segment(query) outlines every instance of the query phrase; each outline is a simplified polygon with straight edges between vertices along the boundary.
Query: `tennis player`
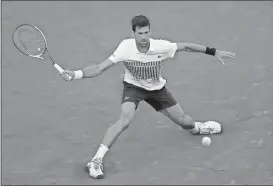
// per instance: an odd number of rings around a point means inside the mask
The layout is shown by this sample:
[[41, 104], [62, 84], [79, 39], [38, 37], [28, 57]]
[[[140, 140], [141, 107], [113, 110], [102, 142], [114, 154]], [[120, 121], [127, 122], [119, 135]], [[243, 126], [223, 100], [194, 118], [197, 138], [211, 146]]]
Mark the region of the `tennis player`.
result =
[[200, 52], [209, 55], [215, 56], [220, 62], [224, 63], [222, 58], [226, 57], [231, 58], [235, 58], [235, 54], [230, 52], [217, 50], [213, 48], [191, 43], [174, 43], [164, 40], [160, 40], [151, 38], [150, 22], [148, 18], [142, 15], [138, 15], [131, 20], [133, 38], [123, 40], [112, 55], [104, 61], [98, 64], [90, 66], [80, 70], [74, 71], [65, 70], [61, 75], [65, 80], [70, 81], [69, 76], [74, 80], [86, 78], [91, 78], [99, 75], [114, 65], [123, 62], [125, 67], [123, 95], [121, 102], [121, 113], [119, 118], [107, 131], [102, 142], [99, 147], [97, 153], [87, 165], [88, 172], [91, 177], [99, 179], [104, 177], [103, 168], [103, 158], [121, 133], [128, 128], [134, 117], [138, 105], [140, 101], [144, 101], [152, 106], [155, 110], [160, 112], [169, 118], [175, 123], [179, 125], [193, 134], [214, 134], [221, 133], [221, 125], [217, 123], [212, 123], [194, 122], [190, 116], [186, 115], [180, 105], [165, 86], [167, 81], [161, 75], [162, 65], [165, 60], [174, 57], [176, 52], [184, 51], [191, 52]]

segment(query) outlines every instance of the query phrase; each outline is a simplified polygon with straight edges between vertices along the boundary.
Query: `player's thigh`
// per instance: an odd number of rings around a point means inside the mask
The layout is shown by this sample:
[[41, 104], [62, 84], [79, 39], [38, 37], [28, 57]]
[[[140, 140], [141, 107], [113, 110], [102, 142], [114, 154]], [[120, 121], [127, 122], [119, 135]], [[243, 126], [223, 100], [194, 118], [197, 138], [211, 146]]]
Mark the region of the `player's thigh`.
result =
[[161, 111], [166, 109], [172, 107], [177, 104], [177, 102], [176, 100], [170, 92], [166, 87], [165, 87], [160, 90], [154, 91], [148, 94], [149, 95], [148, 98], [145, 99], [145, 101], [149, 104], [157, 111]]
[[144, 100], [145, 96], [141, 90], [135, 86], [130, 84], [126, 82], [123, 82], [124, 86], [123, 90], [122, 99], [121, 101], [122, 105], [125, 103], [129, 102], [134, 103], [135, 107], [135, 110], [139, 104], [140, 101]]

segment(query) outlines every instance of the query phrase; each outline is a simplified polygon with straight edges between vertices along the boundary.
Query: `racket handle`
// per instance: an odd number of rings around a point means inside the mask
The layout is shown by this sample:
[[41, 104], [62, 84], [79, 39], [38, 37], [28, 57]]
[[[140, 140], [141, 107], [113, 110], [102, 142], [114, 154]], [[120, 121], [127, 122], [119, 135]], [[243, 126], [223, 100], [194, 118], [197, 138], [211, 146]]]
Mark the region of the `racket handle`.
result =
[[59, 65], [55, 63], [53, 66], [57, 69], [56, 70], [60, 72], [61, 73], [65, 72], [64, 71]]
[[[55, 63], [53, 66], [58, 70], [56, 71], [59, 71], [61, 73], [65, 72], [64, 71], [59, 65]], [[69, 75], [69, 82], [72, 78], [71, 75], [70, 77]]]

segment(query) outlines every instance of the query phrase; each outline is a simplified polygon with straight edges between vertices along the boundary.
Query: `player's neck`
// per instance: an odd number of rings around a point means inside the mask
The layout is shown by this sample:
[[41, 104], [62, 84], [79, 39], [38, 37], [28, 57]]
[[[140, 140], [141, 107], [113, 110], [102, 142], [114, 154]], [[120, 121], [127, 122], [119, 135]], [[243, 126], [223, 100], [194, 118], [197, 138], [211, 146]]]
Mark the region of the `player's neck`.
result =
[[142, 47], [140, 44], [136, 44], [137, 48], [137, 50], [141, 53], [147, 53], [149, 50], [150, 46], [150, 42], [146, 45], [148, 46]]

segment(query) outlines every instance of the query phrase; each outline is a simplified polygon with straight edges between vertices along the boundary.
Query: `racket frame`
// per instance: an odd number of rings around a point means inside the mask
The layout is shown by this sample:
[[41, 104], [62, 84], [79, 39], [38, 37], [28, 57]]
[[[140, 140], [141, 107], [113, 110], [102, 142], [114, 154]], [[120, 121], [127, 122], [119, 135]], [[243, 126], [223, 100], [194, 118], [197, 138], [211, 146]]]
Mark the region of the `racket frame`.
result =
[[[62, 74], [65, 71], [56, 63], [55, 63], [53, 59], [52, 59], [48, 50], [48, 46], [47, 41], [43, 33], [37, 26], [28, 24], [22, 24], [15, 28], [15, 29], [13, 33], [13, 37], [14, 35], [15, 31], [19, 28], [24, 25], [28, 26], [33, 27], [38, 30], [41, 34], [45, 42], [45, 48], [44, 52], [38, 55], [32, 55], [26, 54], [19, 49], [15, 43], [13, 38], [12, 39], [14, 44], [19, 51], [24, 54], [30, 57], [32, 57], [37, 58], [42, 60], [46, 60], [45, 55], [43, 58], [42, 56], [46, 53], [47, 53], [49, 57], [49, 61], [50, 60], [57, 71]], [[70, 79], [72, 78], [70, 75]]]

